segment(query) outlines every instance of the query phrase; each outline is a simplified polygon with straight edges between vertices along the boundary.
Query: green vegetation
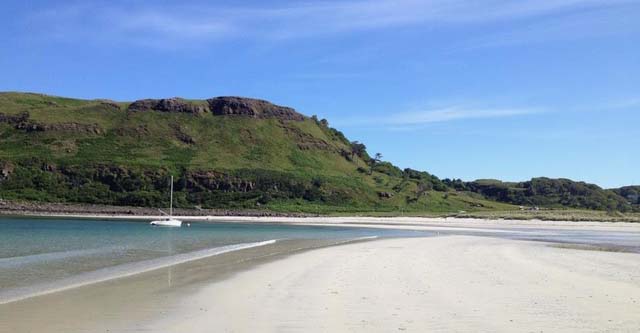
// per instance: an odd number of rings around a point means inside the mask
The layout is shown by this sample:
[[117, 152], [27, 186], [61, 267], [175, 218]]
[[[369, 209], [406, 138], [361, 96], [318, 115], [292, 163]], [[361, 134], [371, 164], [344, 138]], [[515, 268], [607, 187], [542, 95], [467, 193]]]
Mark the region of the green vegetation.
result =
[[300, 212], [326, 214], [356, 214], [407, 215], [465, 213], [486, 213], [519, 210], [518, 205], [562, 208], [567, 207], [626, 212], [638, 209], [637, 189], [603, 190], [594, 185], [561, 180], [537, 179], [522, 183], [444, 181], [426, 172], [408, 169], [402, 170], [383, 160], [380, 153], [371, 158], [364, 144], [350, 141], [339, 131], [330, 127], [327, 121], [293, 115], [278, 117], [278, 106], [250, 101], [251, 105], [268, 108], [257, 113], [260, 117], [215, 114], [208, 111], [207, 101], [176, 100], [160, 104], [164, 110], [130, 110], [129, 104], [102, 100], [82, 100], [23, 93], [0, 93], [0, 199], [16, 200], [163, 207], [168, 205], [167, 187], [170, 174], [175, 177], [176, 205], [185, 208], [266, 209], [281, 212]]
[[535, 178], [529, 181], [516, 183], [503, 182], [496, 180], [479, 180], [472, 182], [467, 182], [444, 180], [445, 184], [459, 191], [469, 191], [478, 193], [489, 199], [519, 205], [559, 208], [569, 207], [583, 209], [629, 212], [638, 210], [638, 192], [633, 186], [614, 190], [605, 190], [596, 185], [573, 181], [566, 179]]

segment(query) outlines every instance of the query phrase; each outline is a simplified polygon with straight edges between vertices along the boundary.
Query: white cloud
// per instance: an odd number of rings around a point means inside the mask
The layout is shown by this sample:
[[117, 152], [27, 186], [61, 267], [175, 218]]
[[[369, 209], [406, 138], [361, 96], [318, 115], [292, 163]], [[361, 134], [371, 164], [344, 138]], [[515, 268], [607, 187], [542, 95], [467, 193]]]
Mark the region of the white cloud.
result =
[[401, 112], [387, 116], [375, 116], [364, 118], [359, 118], [343, 119], [336, 122], [338, 126], [351, 127], [382, 128], [396, 130], [416, 130], [430, 124], [457, 121], [464, 121], [497, 118], [504, 118], [522, 116], [542, 113], [546, 111], [538, 108], [478, 108], [458, 106], [449, 106], [451, 107], [431, 108], [415, 111]]
[[374, 115], [366, 118], [361, 117], [336, 119], [336, 125], [342, 127], [379, 128], [407, 131], [420, 129], [427, 125], [459, 121], [469, 121], [487, 119], [510, 118], [559, 112], [560, 109], [565, 113], [606, 112], [617, 110], [630, 110], [640, 106], [640, 98], [630, 97], [630, 98], [614, 100], [585, 107], [562, 107], [557, 105], [552, 108], [528, 107], [477, 107], [477, 104], [462, 103], [442, 104], [438, 107], [409, 108], [414, 110], [396, 113], [388, 112], [389, 116], [378, 116]]
[[391, 125], [421, 125], [431, 123], [473, 119], [500, 118], [532, 114], [541, 112], [540, 110], [534, 109], [472, 109], [456, 107], [449, 108], [402, 113], [388, 119], [387, 122]]
[[61, 8], [49, 8], [35, 14], [29, 23], [41, 27], [40, 33], [53, 33], [59, 37], [72, 39], [96, 38], [138, 42], [146, 40], [149, 44], [172, 42], [204, 42], [232, 38], [285, 39], [361, 31], [419, 24], [435, 26], [493, 22], [503, 20], [514, 20], [562, 13], [590, 8], [608, 8], [634, 2], [629, 0], [521, 0], [517, 1], [497, 0], [484, 1], [442, 0], [381, 0], [377, 1], [321, 1], [297, 3], [276, 7], [222, 7], [207, 5], [191, 6], [178, 3], [165, 6], [109, 3], [102, 5], [83, 4]]

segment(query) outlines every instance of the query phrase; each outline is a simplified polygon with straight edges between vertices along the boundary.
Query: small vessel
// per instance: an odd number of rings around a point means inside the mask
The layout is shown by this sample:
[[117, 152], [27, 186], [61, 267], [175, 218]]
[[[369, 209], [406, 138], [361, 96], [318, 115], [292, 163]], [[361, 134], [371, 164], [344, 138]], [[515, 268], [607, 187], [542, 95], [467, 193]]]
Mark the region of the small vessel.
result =
[[[150, 225], [155, 226], [181, 227], [183, 222], [177, 219], [173, 218], [172, 214], [173, 212], [172, 208], [173, 202], [173, 176], [171, 176], [170, 191], [170, 210], [168, 216], [164, 218], [159, 220], [155, 220], [150, 222]], [[160, 210], [160, 212], [164, 213], [165, 215], [167, 214]]]

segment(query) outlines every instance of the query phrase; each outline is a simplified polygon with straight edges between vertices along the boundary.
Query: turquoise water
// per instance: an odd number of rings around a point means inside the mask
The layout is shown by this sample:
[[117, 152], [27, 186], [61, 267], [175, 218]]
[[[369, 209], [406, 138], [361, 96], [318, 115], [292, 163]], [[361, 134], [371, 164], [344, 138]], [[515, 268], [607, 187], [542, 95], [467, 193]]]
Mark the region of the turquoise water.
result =
[[[193, 222], [190, 227], [175, 228], [153, 227], [146, 222], [130, 221], [13, 218], [0, 218], [0, 304], [46, 292], [133, 274], [201, 258], [258, 246], [266, 246], [275, 241], [282, 245], [291, 240], [303, 248], [367, 238], [432, 236], [434, 232], [384, 229], [294, 225], [261, 223], [253, 224]], [[522, 228], [505, 226], [501, 232], [483, 232], [463, 228], [438, 231], [439, 235], [470, 235], [573, 244], [592, 245], [630, 252], [640, 252], [640, 233], [592, 230], [543, 228]]]
[[101, 280], [231, 251], [249, 247], [265, 245], [264, 241], [283, 240], [325, 240], [346, 241], [369, 237], [406, 237], [431, 235], [427, 232], [379, 229], [281, 225], [276, 224], [192, 223], [190, 227], [174, 228], [152, 227], [145, 222], [122, 221], [53, 219], [0, 218], [0, 302], [23, 297], [63, 286]]

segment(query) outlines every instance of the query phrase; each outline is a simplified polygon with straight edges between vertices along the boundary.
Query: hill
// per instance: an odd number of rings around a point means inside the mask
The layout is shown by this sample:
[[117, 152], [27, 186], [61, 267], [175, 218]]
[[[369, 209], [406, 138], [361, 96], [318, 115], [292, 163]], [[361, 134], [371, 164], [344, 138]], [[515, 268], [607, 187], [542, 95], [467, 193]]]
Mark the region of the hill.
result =
[[497, 180], [478, 180], [471, 182], [452, 181], [447, 179], [443, 180], [446, 185], [459, 191], [468, 191], [480, 194], [487, 199], [517, 205], [534, 206], [552, 208], [563, 208], [567, 207], [584, 209], [629, 212], [638, 210], [638, 187], [624, 187], [620, 189], [603, 189], [596, 185], [583, 182], [578, 182], [567, 179], [553, 179], [541, 177], [522, 182], [504, 182]]
[[284, 211], [426, 211], [439, 212], [478, 209], [506, 209], [510, 206], [463, 193], [448, 193], [440, 180], [428, 173], [399, 169], [389, 163], [375, 161], [367, 154], [365, 145], [348, 141], [341, 132], [330, 127], [327, 121], [305, 116], [290, 108], [255, 99], [235, 97], [219, 97], [206, 100], [189, 100], [178, 98], [117, 102], [106, 100], [82, 100], [26, 93], [0, 93], [0, 197], [12, 200], [87, 203], [157, 207], [168, 206], [167, 190], [168, 176], [176, 177], [176, 202], [179, 207], [226, 208], [263, 208]]
[[622, 192], [603, 190], [594, 185], [561, 180], [536, 179], [522, 183], [444, 181], [426, 172], [399, 168], [369, 155], [364, 144], [349, 141], [340, 131], [330, 127], [328, 121], [306, 116], [291, 108], [256, 99], [237, 97], [217, 97], [204, 100], [190, 100], [179, 98], [147, 99], [130, 102], [73, 99], [39, 94], [6, 92], [0, 95], [0, 199], [38, 202], [84, 203], [165, 208], [168, 204], [167, 188], [169, 176], [175, 176], [176, 205], [183, 208], [267, 209], [276, 211], [326, 213], [331, 212], [475, 212], [518, 209], [516, 205], [532, 205], [628, 211], [634, 209]]
[[616, 189], [613, 189], [614, 192], [627, 200], [629, 203], [633, 205], [640, 206], [640, 186], [627, 186]]

